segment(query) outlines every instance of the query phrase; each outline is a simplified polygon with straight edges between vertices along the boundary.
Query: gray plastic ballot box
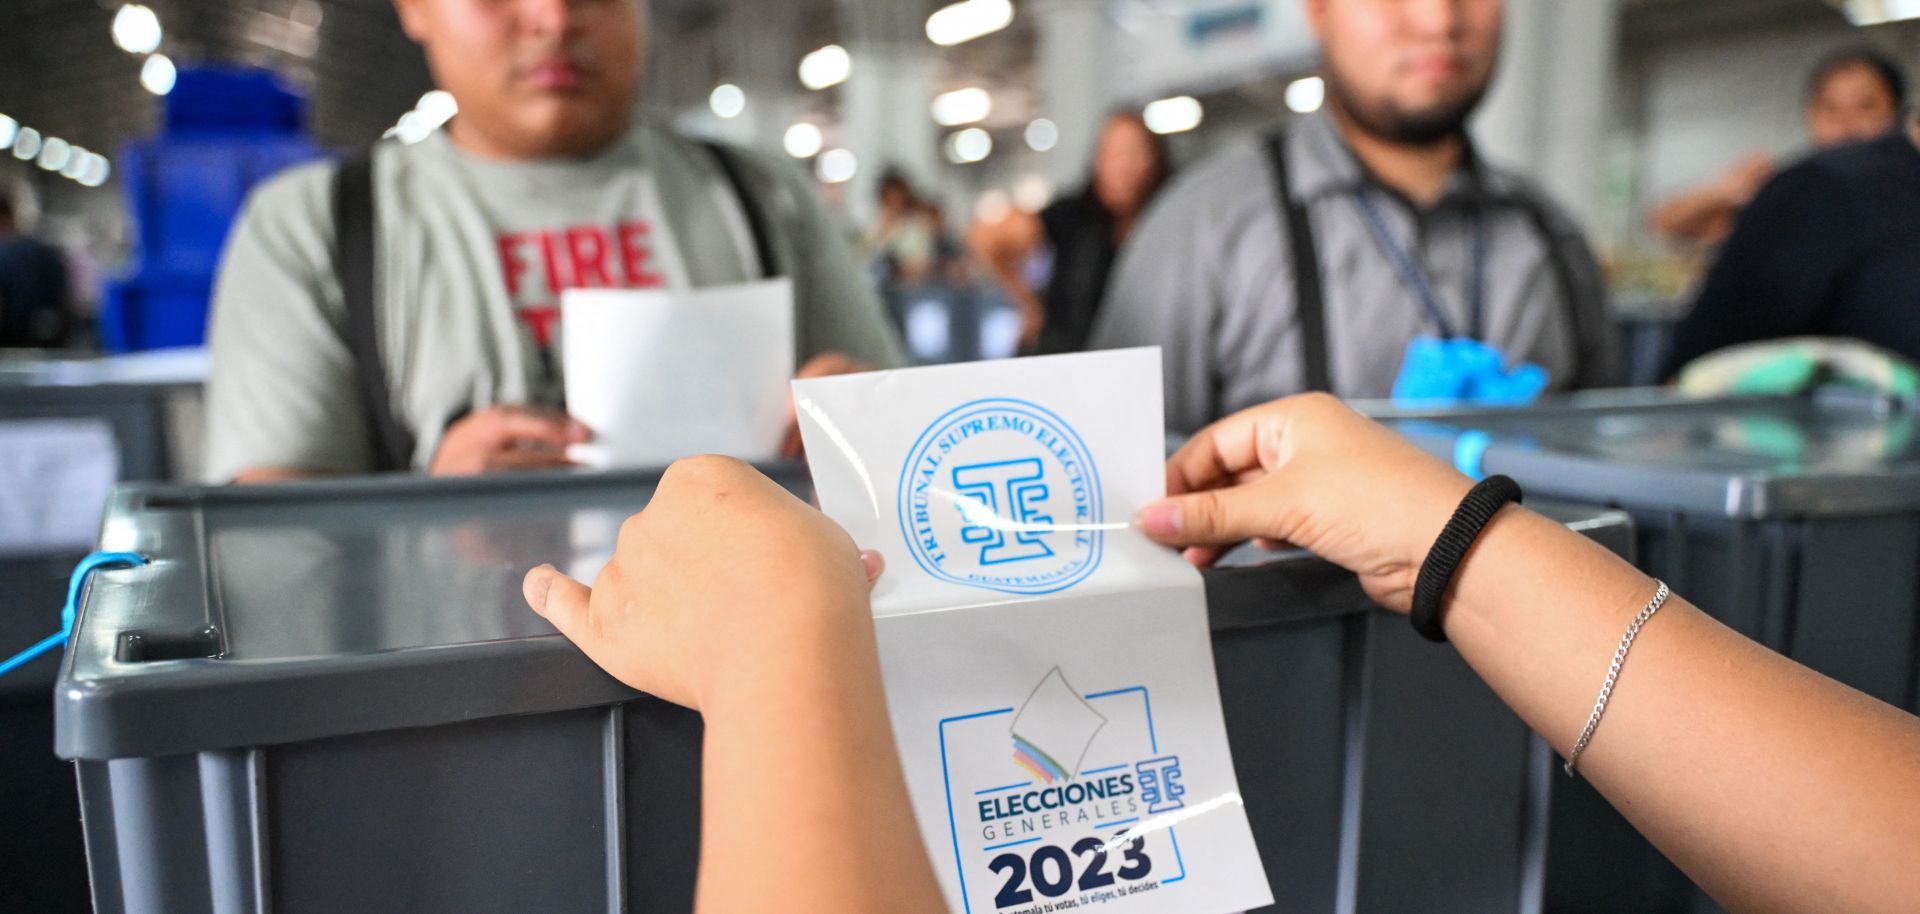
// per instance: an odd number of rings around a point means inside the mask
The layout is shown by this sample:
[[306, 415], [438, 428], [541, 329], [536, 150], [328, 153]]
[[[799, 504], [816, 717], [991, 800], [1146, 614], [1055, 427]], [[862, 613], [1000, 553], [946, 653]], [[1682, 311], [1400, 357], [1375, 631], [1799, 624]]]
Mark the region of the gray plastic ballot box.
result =
[[[102, 428], [121, 480], [169, 480], [186, 476], [198, 462], [201, 397], [192, 366], [155, 365], [153, 357], [54, 359], [34, 351], [0, 351], [0, 436], [17, 423], [72, 419]], [[10, 802], [0, 828], [0, 909], [53, 913], [84, 911], [87, 903], [77, 801], [71, 776], [46, 748], [53, 730], [49, 696], [61, 656], [55, 650], [0, 678], [0, 790]], [[37, 642], [58, 628], [68, 574], [86, 551], [79, 542], [22, 544], [0, 535], [0, 656]], [[96, 504], [72, 506], [82, 516], [98, 510]], [[78, 524], [94, 523], [92, 517], [76, 516]]]
[[1396, 413], [1391, 425], [1429, 450], [1451, 459], [1463, 432], [1480, 431], [1489, 436], [1481, 468], [1514, 477], [1528, 493], [1622, 508], [1635, 519], [1641, 566], [1743, 634], [1873, 696], [1909, 710], [1919, 710], [1915, 661], [1920, 649], [1920, 414], [1860, 396], [1686, 400], [1661, 393], [1622, 392], [1578, 396], [1542, 407], [1417, 416]]
[[190, 353], [160, 353], [129, 357], [47, 359], [16, 355], [0, 356], [0, 421], [30, 419], [90, 419], [103, 422], [113, 431], [121, 480], [179, 480], [195, 476], [199, 460], [204, 358]]
[[[1920, 415], [1875, 398], [1843, 393], [1813, 397], [1686, 399], [1662, 392], [1622, 391], [1578, 395], [1537, 407], [1420, 414], [1364, 407], [1436, 455], [1453, 459], [1464, 435], [1485, 434], [1481, 469], [1514, 477], [1527, 493], [1625, 509], [1635, 522], [1639, 565], [1713, 616], [1780, 653], [1898, 707], [1920, 711], [1916, 660], [1920, 658]], [[1581, 782], [1557, 795], [1549, 908], [1577, 912], [1718, 910]]]
[[[452, 480], [378, 479], [251, 488], [138, 488], [119, 491], [108, 513], [103, 545], [150, 556], [144, 568], [101, 571], [91, 579], [56, 693], [57, 753], [77, 763], [93, 889], [100, 912], [684, 912], [690, 908], [697, 860], [702, 721], [695, 714], [634, 692], [608, 677], [522, 605], [518, 583], [525, 568], [546, 560], [589, 576], [610, 553], [621, 520], [649, 499], [657, 473]], [[1231, 751], [1280, 911], [1521, 912], [1539, 909], [1549, 753], [1448, 648], [1421, 642], [1403, 619], [1370, 605], [1351, 575], [1298, 552], [1208, 573], [1207, 592]], [[1630, 548], [1630, 524], [1621, 513], [1566, 509], [1560, 516], [1617, 550]], [[805, 492], [804, 473], [788, 466], [771, 470], [789, 489]]]

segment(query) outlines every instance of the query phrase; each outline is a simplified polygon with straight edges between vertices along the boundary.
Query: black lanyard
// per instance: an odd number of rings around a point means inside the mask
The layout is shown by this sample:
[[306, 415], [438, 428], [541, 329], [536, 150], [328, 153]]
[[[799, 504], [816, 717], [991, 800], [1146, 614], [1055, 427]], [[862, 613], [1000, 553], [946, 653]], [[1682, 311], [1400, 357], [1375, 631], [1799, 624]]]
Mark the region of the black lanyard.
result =
[[[1354, 194], [1370, 233], [1393, 264], [1402, 281], [1419, 301], [1443, 338], [1452, 339], [1459, 336], [1426, 275], [1408, 250], [1393, 238], [1373, 198], [1379, 191], [1370, 186], [1363, 186]], [[1484, 213], [1476, 211], [1472, 218], [1472, 270], [1470, 279], [1468, 339], [1484, 339], [1486, 247], [1486, 229]]]

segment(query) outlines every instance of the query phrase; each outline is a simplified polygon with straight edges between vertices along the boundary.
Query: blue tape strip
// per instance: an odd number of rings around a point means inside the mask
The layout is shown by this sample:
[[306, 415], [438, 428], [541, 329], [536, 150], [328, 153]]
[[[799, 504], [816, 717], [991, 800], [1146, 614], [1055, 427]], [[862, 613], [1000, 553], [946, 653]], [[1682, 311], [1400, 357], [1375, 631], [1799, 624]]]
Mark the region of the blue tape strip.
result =
[[83, 559], [75, 568], [71, 575], [67, 599], [61, 614], [61, 630], [0, 663], [0, 676], [31, 661], [42, 654], [65, 645], [70, 638], [77, 612], [77, 605], [87, 577], [95, 570], [105, 567], [135, 567], [147, 564], [148, 560], [137, 553], [125, 552], [96, 552]]
[[1484, 479], [1485, 475], [1483, 464], [1485, 454], [1491, 443], [1491, 436], [1486, 432], [1478, 430], [1470, 430], [1462, 433], [1455, 439], [1453, 457], [1454, 466], [1463, 474], [1477, 481]]

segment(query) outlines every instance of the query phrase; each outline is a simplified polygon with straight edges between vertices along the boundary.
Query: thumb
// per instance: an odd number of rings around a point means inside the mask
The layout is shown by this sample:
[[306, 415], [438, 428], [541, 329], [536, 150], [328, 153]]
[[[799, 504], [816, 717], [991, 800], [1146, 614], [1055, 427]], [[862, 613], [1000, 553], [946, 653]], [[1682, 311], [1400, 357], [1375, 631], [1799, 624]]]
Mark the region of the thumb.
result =
[[571, 641], [579, 644], [588, 631], [587, 619], [591, 588], [562, 573], [549, 563], [530, 569], [523, 580], [523, 595], [534, 612], [542, 616]]
[[875, 585], [885, 569], [885, 563], [882, 554], [875, 550], [861, 550], [860, 556], [870, 589]]
[[1258, 485], [1245, 485], [1173, 496], [1149, 504], [1138, 513], [1134, 523], [1150, 538], [1165, 545], [1184, 546], [1233, 544], [1256, 537], [1286, 539], [1277, 508]]

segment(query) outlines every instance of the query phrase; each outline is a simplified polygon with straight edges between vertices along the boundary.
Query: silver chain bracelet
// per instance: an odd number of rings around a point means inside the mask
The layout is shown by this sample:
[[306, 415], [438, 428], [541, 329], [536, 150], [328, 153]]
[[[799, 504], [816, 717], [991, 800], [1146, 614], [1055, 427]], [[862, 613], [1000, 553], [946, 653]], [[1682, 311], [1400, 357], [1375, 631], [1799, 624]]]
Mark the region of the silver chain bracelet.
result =
[[1562, 768], [1570, 776], [1574, 775], [1577, 761], [1590, 742], [1601, 719], [1629, 651], [1640, 630], [1661, 607], [1671, 594], [1666, 582], [1657, 581], [1657, 591], [1649, 602], [1632, 621], [1621, 638], [1591, 713], [1582, 732]]

